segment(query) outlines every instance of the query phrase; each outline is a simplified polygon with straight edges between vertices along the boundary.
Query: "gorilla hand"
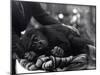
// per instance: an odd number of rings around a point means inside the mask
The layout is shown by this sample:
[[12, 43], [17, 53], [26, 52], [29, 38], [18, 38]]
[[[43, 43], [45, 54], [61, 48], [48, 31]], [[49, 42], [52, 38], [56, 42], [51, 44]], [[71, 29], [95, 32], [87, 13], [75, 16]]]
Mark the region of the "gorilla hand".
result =
[[64, 51], [61, 47], [55, 46], [54, 49], [51, 50], [51, 53], [55, 56], [56, 56], [60, 57], [64, 55]]

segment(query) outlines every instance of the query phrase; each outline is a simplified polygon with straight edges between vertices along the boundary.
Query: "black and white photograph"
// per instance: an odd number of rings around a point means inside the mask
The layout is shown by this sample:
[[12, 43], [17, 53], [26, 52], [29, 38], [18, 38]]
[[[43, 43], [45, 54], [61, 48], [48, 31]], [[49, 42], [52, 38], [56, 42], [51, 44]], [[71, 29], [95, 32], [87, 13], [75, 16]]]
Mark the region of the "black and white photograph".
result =
[[11, 0], [11, 25], [11, 64], [11, 73], [12, 75], [21, 74], [31, 74], [44, 73], [59, 72], [76, 71], [91, 70], [96, 70], [96, 6], [94, 5], [71, 4], [67, 3], [55, 3], [43, 2], [16, 0]]

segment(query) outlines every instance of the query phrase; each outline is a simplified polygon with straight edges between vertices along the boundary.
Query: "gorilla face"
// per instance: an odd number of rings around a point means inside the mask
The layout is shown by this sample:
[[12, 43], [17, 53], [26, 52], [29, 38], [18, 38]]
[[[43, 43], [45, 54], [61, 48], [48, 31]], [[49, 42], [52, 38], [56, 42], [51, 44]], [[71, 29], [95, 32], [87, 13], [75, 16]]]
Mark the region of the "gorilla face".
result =
[[40, 50], [44, 48], [48, 45], [48, 42], [46, 38], [41, 32], [37, 31], [35, 35], [33, 33], [32, 38], [32, 42], [31, 47], [36, 49]]
[[22, 35], [21, 40], [22, 45], [23, 43], [24, 50], [25, 52], [30, 51], [32, 51], [37, 50], [35, 51], [39, 50], [43, 51], [41, 50], [48, 46], [48, 40], [47, 39], [42, 32], [38, 30], [33, 28], [34, 27], [29, 27], [31, 28], [27, 28], [25, 34]]

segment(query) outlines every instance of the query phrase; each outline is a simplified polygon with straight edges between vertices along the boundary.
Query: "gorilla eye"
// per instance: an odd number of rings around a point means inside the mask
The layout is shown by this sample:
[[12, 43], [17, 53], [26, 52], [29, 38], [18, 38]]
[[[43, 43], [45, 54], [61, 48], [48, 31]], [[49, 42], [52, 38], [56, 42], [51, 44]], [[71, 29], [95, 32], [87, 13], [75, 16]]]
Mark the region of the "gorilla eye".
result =
[[38, 39], [36, 35], [34, 35], [34, 38], [33, 36], [32, 41], [37, 41]]
[[38, 37], [35, 37], [34, 40], [37, 41], [38, 41]]

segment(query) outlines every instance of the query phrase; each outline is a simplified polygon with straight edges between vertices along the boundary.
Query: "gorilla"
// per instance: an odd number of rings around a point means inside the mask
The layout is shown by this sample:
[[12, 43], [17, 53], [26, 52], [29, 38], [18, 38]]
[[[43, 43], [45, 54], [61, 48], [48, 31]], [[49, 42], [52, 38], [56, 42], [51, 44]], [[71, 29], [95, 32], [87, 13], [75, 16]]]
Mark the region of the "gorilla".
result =
[[[62, 66], [61, 67], [65, 67], [65, 64], [67, 64], [68, 61], [71, 61], [74, 58], [70, 56], [76, 56], [74, 57], [75, 59], [73, 60], [73, 63], [77, 61], [78, 62], [78, 60], [80, 58], [80, 61], [82, 61], [82, 63], [84, 63], [84, 65], [86, 65], [86, 60], [87, 58], [86, 57], [87, 57], [87, 55], [84, 56], [84, 54], [88, 54], [88, 44], [93, 45], [93, 42], [89, 40], [82, 38], [74, 31], [68, 28], [66, 26], [63, 26], [61, 24], [58, 25], [58, 24], [57, 25], [56, 24], [55, 25], [47, 25], [47, 26], [42, 26], [38, 28], [35, 28], [32, 26], [29, 27], [26, 29], [26, 31], [24, 35], [22, 35], [22, 37], [20, 38], [20, 44], [19, 44], [19, 47], [20, 49], [24, 49], [22, 51], [25, 51], [23, 52], [23, 59], [25, 59], [25, 60], [20, 60], [21, 65], [23, 65], [24, 67], [27, 66], [27, 64], [29, 64], [30, 62], [34, 64], [31, 64], [31, 66], [28, 65], [30, 69], [31, 70], [41, 69], [42, 65], [43, 64], [43, 66], [45, 65], [43, 63], [48, 60], [50, 60], [51, 59], [52, 61], [56, 61], [56, 64], [58, 64], [59, 65], [60, 61], [62, 61], [61, 63], [62, 63]], [[47, 67], [50, 67], [48, 66], [48, 62], [49, 64], [52, 64], [52, 63], [49, 63], [49, 62], [51, 62], [51, 61], [48, 61], [47, 63], [45, 63], [46, 67], [43, 67], [43, 69]], [[85, 59], [84, 62], [83, 62], [83, 59], [81, 59], [81, 57], [83, 58], [84, 57]], [[49, 69], [49, 71], [51, 70], [51, 71], [54, 70], [51, 68], [51, 69]], [[44, 56], [44, 57], [40, 58], [41, 56]], [[28, 63], [24, 65], [24, 63]], [[54, 56], [54, 57], [51, 57], [51, 56]], [[78, 57], [79, 55], [80, 57]], [[72, 69], [71, 66], [70, 67]], [[77, 69], [76, 67], [75, 69]], [[82, 65], [82, 64], [79, 64]], [[81, 55], [82, 54], [82, 55]], [[22, 59], [22, 58], [21, 59]], [[52, 65], [51, 65], [52, 66]], [[57, 66], [56, 66], [57, 67]], [[29, 70], [29, 69], [28, 70]]]
[[[49, 55], [53, 54], [54, 56], [56, 51], [57, 52], [58, 50], [58, 54], [56, 55], [61, 56], [67, 57], [65, 56], [75, 55], [73, 56], [83, 53], [87, 53], [88, 48], [87, 46], [88, 44], [93, 45], [93, 42], [91, 40], [85, 39], [81, 37], [79, 36], [81, 35], [76, 34], [78, 33], [74, 31], [66, 26], [64, 26], [60, 24], [49, 25], [43, 26], [39, 24], [38, 23], [39, 27], [37, 28], [33, 27], [35, 26], [30, 26], [26, 29], [26, 33], [21, 37], [21, 41], [22, 45], [21, 43], [20, 47], [23, 47], [24, 50], [22, 51], [30, 51], [32, 50], [36, 52], [36, 56], [37, 54], [38, 56], [42, 54]], [[59, 50], [61, 53], [63, 54], [59, 54]], [[55, 49], [53, 48], [58, 47]]]

